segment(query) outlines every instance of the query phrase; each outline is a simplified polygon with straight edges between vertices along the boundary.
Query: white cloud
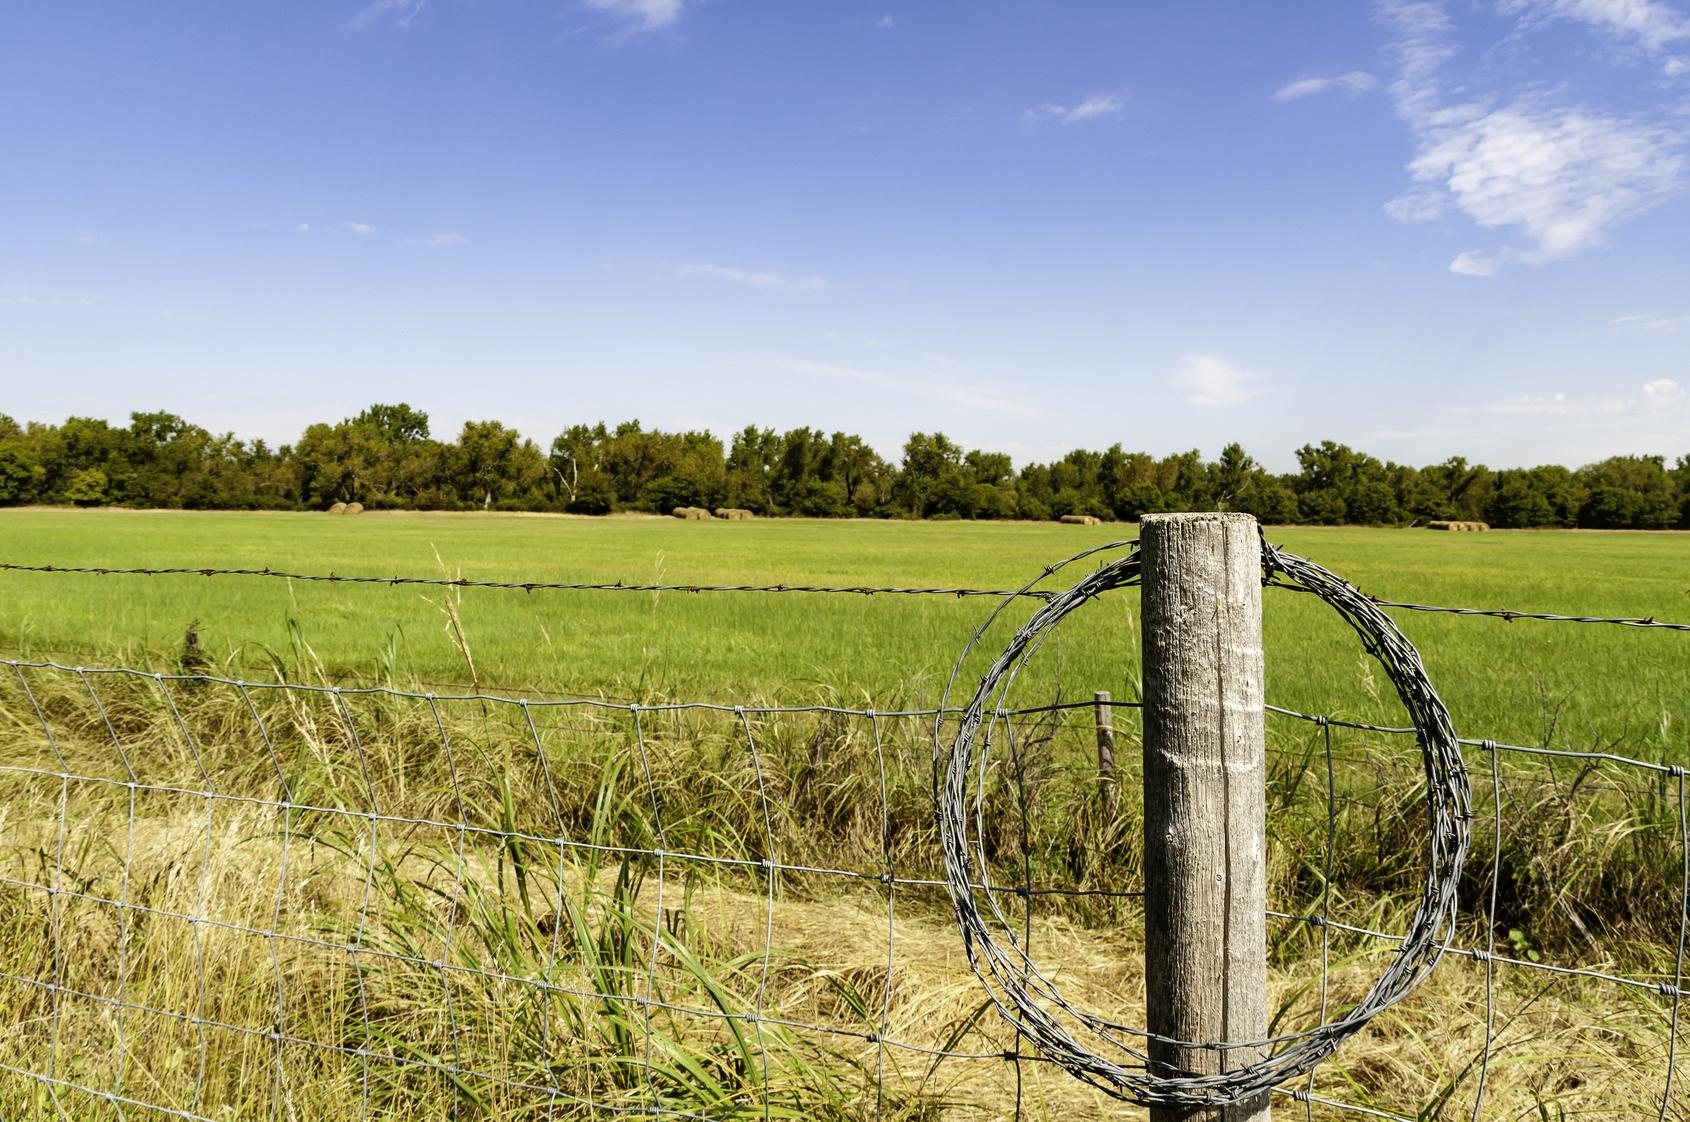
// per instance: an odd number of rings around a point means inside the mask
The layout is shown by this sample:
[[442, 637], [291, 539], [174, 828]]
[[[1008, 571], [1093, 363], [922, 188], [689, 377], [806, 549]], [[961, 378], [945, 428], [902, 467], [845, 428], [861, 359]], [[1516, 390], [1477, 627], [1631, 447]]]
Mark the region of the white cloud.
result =
[[1564, 393], [1558, 392], [1542, 396], [1526, 395], [1516, 398], [1470, 406], [1456, 407], [1455, 412], [1465, 412], [1506, 415], [1529, 415], [1571, 417], [1618, 416], [1628, 411], [1630, 404], [1627, 399], [1608, 397], [1572, 397]]
[[1398, 111], [1415, 136], [1418, 152], [1407, 168], [1418, 186], [1386, 205], [1387, 214], [1400, 221], [1427, 221], [1452, 204], [1482, 228], [1516, 230], [1532, 243], [1516, 256], [1535, 265], [1570, 256], [1601, 244], [1608, 230], [1653, 208], [1683, 189], [1686, 167], [1681, 133], [1675, 128], [1633, 116], [1624, 117], [1548, 101], [1546, 95], [1529, 93], [1509, 101], [1449, 101], [1442, 86], [1441, 69], [1455, 54], [1448, 41], [1451, 25], [1441, 4], [1428, 0], [1389, 0], [1379, 10], [1396, 35], [1391, 49], [1399, 70], [1391, 89]]
[[1466, 251], [1457, 255], [1448, 266], [1450, 272], [1459, 275], [1478, 277], [1488, 277], [1494, 275], [1500, 267], [1501, 261], [1496, 257], [1486, 255], [1477, 251]]
[[421, 246], [436, 249], [465, 244], [468, 240], [460, 234], [454, 232], [433, 233], [427, 237], [402, 239], [400, 244]]
[[1690, 404], [1690, 392], [1672, 378], [1657, 378], [1641, 385], [1638, 396], [1572, 396], [1560, 392], [1541, 396], [1528, 395], [1496, 402], [1454, 407], [1453, 412], [1497, 415], [1563, 418], [1586, 423], [1635, 423], [1635, 419], [1643, 416], [1662, 418], [1685, 415]]
[[1683, 386], [1670, 378], [1658, 378], [1645, 383], [1642, 388], [1642, 404], [1644, 411], [1653, 416], [1676, 416], [1685, 412], [1687, 401], [1690, 401], [1690, 395]]
[[1617, 317], [1610, 321], [1611, 327], [1663, 334], [1673, 334], [1690, 328], [1690, 314], [1671, 316], [1637, 314]]
[[1374, 89], [1377, 84], [1375, 77], [1368, 72], [1356, 70], [1335, 77], [1307, 77], [1290, 82], [1276, 90], [1272, 96], [1273, 100], [1281, 102], [1293, 101], [1332, 89], [1340, 89], [1355, 95]]
[[86, 229], [77, 229], [74, 234], [74, 240], [76, 244], [84, 246], [92, 246], [98, 244], [98, 239], [93, 231]]
[[1457, 53], [1446, 39], [1453, 26], [1440, 0], [1385, 0], [1379, 6], [1380, 18], [1395, 35], [1388, 46], [1388, 54], [1396, 61], [1397, 73], [1389, 88], [1400, 115], [1412, 122], [1426, 119], [1434, 115], [1440, 98], [1439, 71]]
[[583, 5], [586, 9], [613, 19], [622, 25], [625, 30], [636, 33], [660, 30], [673, 25], [680, 18], [685, 0], [583, 0]]
[[73, 297], [48, 295], [42, 295], [28, 288], [9, 288], [0, 291], [0, 306], [53, 307], [85, 307], [94, 305], [97, 301], [96, 297], [84, 294]]
[[[1584, 23], [1625, 44], [1635, 46], [1652, 56], [1663, 56], [1677, 44], [1690, 44], [1690, 18], [1660, 0], [1502, 0], [1500, 7], [1504, 13], [1522, 16], [1527, 22], [1566, 19]], [[1662, 64], [1669, 75], [1683, 73], [1686, 63], [1683, 58], [1665, 58]]]
[[341, 223], [342, 228], [359, 236], [368, 236], [375, 233], [375, 226], [366, 223], [349, 221]]
[[710, 264], [685, 264], [674, 267], [675, 275], [681, 277], [701, 276], [754, 288], [812, 292], [824, 291], [828, 287], [825, 279], [818, 275], [790, 276], [776, 271], [755, 271]]
[[349, 19], [348, 26], [353, 30], [362, 30], [378, 22], [389, 20], [399, 28], [408, 28], [427, 6], [428, 0], [374, 0]]
[[1034, 124], [1054, 122], [1064, 125], [1072, 125], [1091, 120], [1107, 118], [1118, 118], [1124, 115], [1129, 101], [1127, 91], [1094, 93], [1079, 103], [1071, 106], [1047, 102], [1024, 111], [1023, 119]]
[[1262, 390], [1255, 385], [1261, 381], [1259, 376], [1237, 368], [1218, 356], [1194, 354], [1181, 355], [1181, 364], [1171, 384], [1185, 392], [1184, 400], [1189, 404], [1205, 408], [1231, 408], [1259, 396]]
[[777, 361], [776, 368], [812, 377], [849, 380], [895, 391], [934, 398], [973, 409], [1024, 416], [1039, 416], [1040, 411], [1018, 400], [1007, 392], [994, 387], [951, 380], [928, 371], [867, 369], [799, 359]]
[[1383, 208], [1387, 215], [1398, 222], [1409, 224], [1433, 221], [1443, 215], [1447, 208], [1445, 195], [1439, 190], [1420, 189], [1408, 192], [1387, 202]]
[[891, 14], [887, 14], [880, 17], [876, 22], [875, 26], [880, 29], [891, 29], [895, 27], [895, 19]]
[[311, 226], [307, 223], [301, 223], [296, 228], [296, 232], [303, 233], [307, 233], [311, 232]]
[[1410, 172], [1423, 184], [1438, 184], [1450, 194], [1457, 206], [1483, 228], [1517, 227], [1536, 244], [1521, 256], [1535, 263], [1567, 257], [1599, 244], [1608, 228], [1655, 207], [1681, 188], [1685, 166], [1677, 136], [1663, 127], [1577, 110], [1560, 110], [1518, 103], [1449, 126], [1429, 128], [1421, 138], [1421, 152], [1409, 165]]

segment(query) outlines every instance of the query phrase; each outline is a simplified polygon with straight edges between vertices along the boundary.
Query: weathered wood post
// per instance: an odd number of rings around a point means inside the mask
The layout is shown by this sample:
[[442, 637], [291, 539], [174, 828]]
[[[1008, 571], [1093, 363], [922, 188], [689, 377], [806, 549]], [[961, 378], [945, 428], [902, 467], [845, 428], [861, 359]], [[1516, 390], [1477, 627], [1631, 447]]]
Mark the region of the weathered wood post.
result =
[[1118, 801], [1117, 772], [1115, 757], [1115, 744], [1112, 725], [1112, 699], [1109, 691], [1098, 690], [1094, 694], [1095, 727], [1100, 795], [1101, 817], [1104, 824], [1112, 823], [1118, 815]]
[[[1266, 948], [1265, 732], [1260, 543], [1254, 517], [1237, 513], [1146, 515], [1141, 528], [1147, 1028], [1156, 1036], [1191, 1042], [1247, 1042], [1267, 1037]], [[1261, 1050], [1190, 1048], [1151, 1041], [1151, 1061], [1192, 1072], [1215, 1073], [1262, 1058]], [[1270, 1113], [1267, 1093], [1228, 1108], [1152, 1108], [1151, 1122], [1266, 1122]]]

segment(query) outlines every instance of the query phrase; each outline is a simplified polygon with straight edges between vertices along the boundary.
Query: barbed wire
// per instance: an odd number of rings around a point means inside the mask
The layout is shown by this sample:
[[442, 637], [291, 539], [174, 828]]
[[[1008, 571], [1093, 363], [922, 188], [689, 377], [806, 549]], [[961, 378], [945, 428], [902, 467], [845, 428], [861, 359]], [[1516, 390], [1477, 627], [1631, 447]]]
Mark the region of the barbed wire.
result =
[[[1008, 697], [1018, 674], [1065, 616], [1107, 592], [1139, 583], [1142, 557], [1135, 543], [1122, 557], [1089, 574], [1045, 604], [1015, 633], [974, 691], [951, 746], [939, 795], [939, 820], [951, 895], [970, 961], [998, 1009], [1044, 1055], [1109, 1094], [1147, 1105], [1217, 1107], [1243, 1101], [1309, 1072], [1379, 1012], [1401, 1000], [1431, 971], [1454, 920], [1456, 892], [1468, 844], [1471, 793], [1449, 714], [1425, 674], [1417, 652], [1383, 614], [1330, 571], [1263, 543], [1263, 573], [1288, 579], [1327, 602], [1358, 632], [1367, 651], [1380, 661], [1415, 722], [1428, 780], [1429, 864], [1424, 893], [1395, 956], [1365, 997], [1338, 1019], [1306, 1031], [1263, 1039], [1196, 1042], [1177, 1040], [1087, 1011], [1066, 999], [1007, 922], [990, 888], [978, 793], [970, 809], [970, 775], [985, 775], [998, 715], [986, 716]], [[1218, 1075], [1184, 1070], [1157, 1059], [1127, 1037], [1182, 1049], [1231, 1049], [1244, 1058], [1227, 1063]], [[953, 686], [969, 651], [984, 638], [996, 615], [985, 622], [966, 646], [950, 681]], [[1073, 1024], [1110, 1048], [1108, 1055], [1074, 1037]]]
[[[938, 596], [954, 598], [1022, 598], [1047, 601], [1057, 594], [1029, 586], [1011, 590], [956, 586], [819, 585], [799, 582], [729, 584], [607, 581], [591, 582], [482, 580], [458, 577], [385, 576], [298, 572], [267, 567], [255, 568], [180, 565], [157, 567], [115, 566], [77, 566], [0, 562], [0, 571], [29, 573], [159, 577], [176, 576], [277, 578], [294, 581], [360, 585], [421, 586], [538, 591], [609, 591], [659, 593], [794, 593], [869, 596]], [[1690, 632], [1690, 623], [1669, 622], [1649, 617], [1573, 615], [1521, 610], [1430, 605], [1362, 594], [1376, 606], [1416, 612], [1494, 618], [1509, 622], [1520, 620], [1600, 624]], [[1135, 540], [1121, 540], [1086, 551], [1086, 556], [1099, 551], [1131, 547]], [[1309, 591], [1289, 583], [1282, 586], [1293, 591]]]
[[965, 587], [908, 587], [860, 585], [818, 585], [802, 583], [723, 584], [656, 582], [629, 582], [501, 581], [453, 577], [385, 576], [305, 573], [266, 568], [228, 568], [189, 566], [153, 567], [98, 567], [42, 565], [0, 562], [0, 571], [52, 574], [76, 574], [106, 576], [177, 576], [278, 578], [291, 581], [362, 585], [415, 586], [540, 591], [604, 591], [658, 593], [785, 593], [908, 596], [938, 596], [956, 598], [1022, 596], [1040, 600], [1050, 595], [1044, 592], [1000, 590]]

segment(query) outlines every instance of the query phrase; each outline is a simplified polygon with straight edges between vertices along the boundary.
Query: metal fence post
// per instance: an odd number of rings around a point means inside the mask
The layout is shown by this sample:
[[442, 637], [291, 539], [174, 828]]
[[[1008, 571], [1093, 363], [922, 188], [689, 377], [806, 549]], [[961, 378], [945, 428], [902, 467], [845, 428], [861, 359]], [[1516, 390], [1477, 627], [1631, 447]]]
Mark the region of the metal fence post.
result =
[[[1262, 1058], [1260, 1049], [1191, 1048], [1154, 1040], [1154, 1036], [1195, 1043], [1259, 1041], [1267, 1036], [1266, 947], [1265, 731], [1260, 546], [1255, 518], [1237, 513], [1146, 515], [1141, 526], [1147, 1028], [1152, 1062], [1191, 1072], [1216, 1073]], [[1267, 1093], [1228, 1108], [1153, 1108], [1151, 1122], [1266, 1122], [1270, 1113]]]
[[1106, 826], [1114, 821], [1118, 812], [1117, 768], [1115, 758], [1115, 743], [1112, 725], [1112, 700], [1110, 691], [1094, 691], [1094, 707], [1101, 816], [1102, 823]]

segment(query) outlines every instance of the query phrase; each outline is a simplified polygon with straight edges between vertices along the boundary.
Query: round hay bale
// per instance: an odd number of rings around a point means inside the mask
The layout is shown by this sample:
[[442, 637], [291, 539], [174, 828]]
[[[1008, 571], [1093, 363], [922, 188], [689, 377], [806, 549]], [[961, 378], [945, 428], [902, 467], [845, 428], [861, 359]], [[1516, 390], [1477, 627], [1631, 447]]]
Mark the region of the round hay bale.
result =
[[361, 514], [364, 510], [363, 504], [359, 502], [346, 503], [343, 513], [349, 515]]
[[327, 508], [327, 513], [335, 515], [343, 514], [346, 509], [346, 503], [337, 501]]

